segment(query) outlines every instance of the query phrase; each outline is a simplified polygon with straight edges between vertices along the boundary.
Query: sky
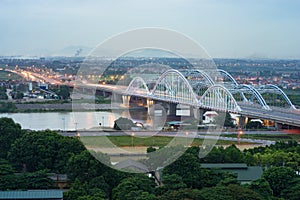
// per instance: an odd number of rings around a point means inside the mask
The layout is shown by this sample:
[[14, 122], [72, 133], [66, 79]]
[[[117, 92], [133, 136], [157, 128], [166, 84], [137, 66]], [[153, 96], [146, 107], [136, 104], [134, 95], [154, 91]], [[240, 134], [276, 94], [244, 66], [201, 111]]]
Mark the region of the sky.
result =
[[255, 58], [300, 59], [300, 1], [296, 0], [41, 0], [0, 0], [0, 56], [24, 55], [47, 56], [64, 54], [68, 49], [84, 47], [93, 48], [108, 38], [119, 33], [133, 29], [147, 27], [157, 27], [175, 30], [190, 37], [203, 46], [211, 57], [218, 58]]

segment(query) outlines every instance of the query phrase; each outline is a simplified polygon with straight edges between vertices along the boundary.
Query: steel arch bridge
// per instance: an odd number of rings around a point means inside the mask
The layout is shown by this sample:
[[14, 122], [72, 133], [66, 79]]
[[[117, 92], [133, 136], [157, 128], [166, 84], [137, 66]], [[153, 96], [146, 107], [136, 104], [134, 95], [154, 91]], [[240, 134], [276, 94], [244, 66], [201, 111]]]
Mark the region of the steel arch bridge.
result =
[[275, 118], [289, 124], [300, 124], [300, 113], [292, 103], [286, 94], [278, 87], [274, 85], [262, 85], [258, 87], [255, 87], [251, 85], [240, 84], [227, 72], [223, 70], [208, 71], [196, 70], [181, 70], [169, 69], [162, 74], [157, 80], [155, 86], [150, 90], [146, 81], [139, 77], [134, 78], [129, 85], [123, 95], [128, 95], [139, 96], [155, 100], [173, 103], [189, 105], [193, 107], [228, 112], [237, 113], [249, 116], [260, 117], [266, 119], [274, 120]]
[[[257, 88], [250, 85], [242, 84], [238, 84], [236, 80], [227, 72], [223, 70], [211, 71], [207, 72], [199, 70], [185, 70], [181, 71], [173, 69], [169, 69], [162, 74], [158, 79], [153, 89], [149, 89], [146, 82], [140, 77], [135, 77], [130, 83], [125, 92], [131, 95], [141, 95], [164, 101], [170, 101], [183, 104], [187, 104], [192, 106], [208, 108], [215, 108], [226, 111], [242, 111], [240, 104], [244, 105], [246, 104], [257, 107], [260, 107], [265, 110], [272, 110], [272, 107], [278, 107], [284, 109], [288, 109], [297, 110], [288, 97], [280, 88], [274, 85], [264, 85]], [[221, 76], [224, 76], [228, 78], [229, 82], [223, 84]], [[274, 102], [266, 101], [267, 95], [272, 95]], [[214, 74], [213, 77], [208, 74]]]

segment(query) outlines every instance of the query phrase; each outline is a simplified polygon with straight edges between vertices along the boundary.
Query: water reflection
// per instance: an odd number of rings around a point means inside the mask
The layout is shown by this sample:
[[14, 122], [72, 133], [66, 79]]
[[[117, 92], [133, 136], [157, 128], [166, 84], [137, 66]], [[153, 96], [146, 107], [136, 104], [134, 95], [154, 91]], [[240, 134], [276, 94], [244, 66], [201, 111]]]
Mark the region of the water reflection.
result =
[[84, 129], [88, 129], [98, 127], [100, 122], [102, 126], [109, 127], [113, 127], [114, 122], [119, 116], [117, 114], [108, 112], [52, 112], [50, 113], [10, 113], [0, 114], [0, 117], [8, 117], [13, 119], [13, 120], [21, 125], [23, 129], [42, 130], [48, 129], [55, 130], [67, 130]]

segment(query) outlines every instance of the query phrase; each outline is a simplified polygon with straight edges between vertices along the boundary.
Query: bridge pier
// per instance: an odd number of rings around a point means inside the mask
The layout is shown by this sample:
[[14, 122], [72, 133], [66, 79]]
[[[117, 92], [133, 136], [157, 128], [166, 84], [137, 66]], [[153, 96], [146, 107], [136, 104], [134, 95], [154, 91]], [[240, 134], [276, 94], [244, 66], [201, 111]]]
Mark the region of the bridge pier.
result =
[[171, 116], [176, 116], [177, 106], [178, 105], [174, 103], [170, 103], [169, 106], [168, 115]]
[[130, 97], [132, 96], [122, 95], [123, 104], [121, 104], [125, 107], [129, 107]]
[[240, 116], [238, 117], [237, 118], [237, 125], [238, 127], [244, 129], [242, 128], [246, 128], [245, 127], [248, 122], [248, 117], [244, 116]]
[[277, 122], [275, 122], [275, 126], [276, 130], [281, 130], [283, 126], [283, 125]]
[[153, 109], [152, 108], [154, 104], [154, 101], [150, 99], [147, 99], [147, 107], [148, 115], [151, 115], [153, 113]]
[[196, 107], [192, 107], [191, 105], [190, 110], [190, 117], [194, 117], [196, 119], [200, 119], [200, 114], [201, 116], [200, 109]]
[[203, 109], [199, 109], [199, 116], [198, 120], [199, 118], [199, 123], [202, 123], [204, 119], [204, 113], [208, 110]]

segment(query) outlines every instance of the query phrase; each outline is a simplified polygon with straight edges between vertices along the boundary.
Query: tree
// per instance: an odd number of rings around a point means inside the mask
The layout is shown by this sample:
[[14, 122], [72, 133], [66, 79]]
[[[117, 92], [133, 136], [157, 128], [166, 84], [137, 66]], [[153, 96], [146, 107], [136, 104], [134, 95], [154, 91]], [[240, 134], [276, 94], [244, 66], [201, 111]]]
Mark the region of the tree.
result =
[[38, 131], [34, 132], [26, 133], [21, 137], [15, 140], [15, 142], [13, 143], [8, 155], [10, 161], [19, 169], [30, 172], [47, 169], [53, 172], [62, 173], [66, 171], [66, 165], [68, 160], [72, 154], [78, 154], [85, 149], [84, 145], [76, 138], [66, 137], [59, 135], [55, 132], [47, 130], [45, 131]]
[[61, 86], [60, 87], [58, 93], [58, 94], [61, 98], [65, 100], [69, 98], [70, 98], [70, 90], [69, 86], [63, 85]]
[[67, 163], [67, 171], [68, 177], [72, 180], [78, 179], [82, 182], [88, 181], [95, 177], [102, 175], [107, 169], [108, 167], [97, 160], [89, 153], [90, 152], [86, 150], [84, 151], [83, 151], [79, 154], [72, 155], [69, 159]]
[[21, 130], [21, 126], [13, 121], [11, 118], [9, 118], [3, 117], [5, 118], [0, 118], [0, 158], [2, 158], [6, 159], [7, 157], [8, 151], [10, 148], [12, 144], [17, 138], [21, 137], [24, 132]]
[[[148, 194], [153, 194], [154, 192], [154, 188], [155, 184], [154, 180], [149, 178], [146, 176], [142, 174], [137, 174], [133, 176], [123, 179], [119, 185], [113, 189], [112, 195], [112, 199], [117, 200], [127, 200], [138, 199], [142, 199], [141, 196], [144, 196]], [[150, 197], [152, 196], [154, 195], [150, 195]]]
[[204, 199], [204, 198], [201, 193], [201, 191], [197, 189], [185, 188], [184, 189], [174, 190], [170, 190], [161, 195], [158, 196], [157, 199], [160, 200], [170, 199], [175, 200], [191, 199], [200, 200]]
[[98, 176], [96, 177], [95, 177], [88, 182], [88, 187], [91, 188], [101, 188], [101, 189], [105, 194], [108, 197], [109, 196], [111, 191], [110, 190], [110, 185], [108, 185], [103, 176]]
[[16, 112], [17, 110], [17, 108], [15, 104], [11, 102], [0, 102], [0, 113], [7, 113]]
[[289, 185], [291, 185], [287, 188], [281, 191], [280, 196], [284, 198], [284, 199], [295, 200], [299, 200], [300, 194], [300, 178], [295, 178], [293, 179], [289, 182]]
[[250, 189], [260, 194], [266, 198], [267, 199], [271, 199], [271, 198], [273, 194], [273, 192], [271, 188], [269, 182], [268, 184], [267, 180], [262, 178], [263, 179], [259, 179], [252, 182], [251, 183], [249, 186], [249, 190]]
[[39, 171], [32, 173], [27, 173], [15, 174], [15, 171], [11, 165], [6, 160], [2, 159], [0, 159], [0, 190], [16, 190], [16, 189], [20, 190], [33, 189], [48, 189], [53, 188], [53, 182], [52, 180], [48, 178], [48, 174], [44, 171]]
[[227, 163], [239, 163], [243, 162], [243, 155], [239, 149], [234, 145], [234, 144], [230, 146], [225, 149], [224, 154], [224, 159], [225, 157], [224, 162]]
[[135, 126], [132, 120], [125, 118], [122, 117], [118, 118], [118, 119], [114, 121], [114, 126], [113, 128], [117, 130], [129, 130], [133, 127]]
[[187, 186], [183, 181], [182, 177], [176, 174], [170, 174], [172, 175], [167, 174], [163, 176], [163, 186], [159, 189], [164, 192], [170, 190], [176, 190], [180, 189], [187, 188]]
[[201, 169], [200, 164], [198, 159], [199, 158], [194, 155], [189, 153], [184, 153], [181, 157], [174, 162], [168, 166], [164, 168], [163, 173], [164, 174], [175, 174], [181, 177], [182, 177], [184, 183], [189, 187], [197, 189], [202, 188], [201, 173]]
[[15, 171], [11, 165], [7, 160], [1, 159], [0, 160], [0, 190], [5, 190], [12, 189], [14, 187], [15, 183], [15, 177], [14, 173]]
[[20, 189], [24, 190], [33, 189], [49, 189], [53, 188], [54, 184], [53, 180], [50, 179], [48, 174], [47, 172], [42, 170], [43, 171], [38, 171], [31, 173], [25, 172], [27, 173], [23, 173], [20, 175], [16, 175], [17, 184], [15, 189]]
[[246, 129], [261, 129], [263, 126], [261, 122], [255, 121], [250, 121], [250, 122], [246, 124]]
[[75, 179], [75, 180], [71, 186], [71, 187], [69, 191], [64, 193], [64, 198], [62, 199], [69, 200], [77, 199], [81, 196], [83, 196], [88, 195], [88, 187], [86, 182], [84, 183], [80, 182], [80, 180], [79, 179]]
[[200, 191], [202, 193], [201, 194], [205, 200], [213, 200], [217, 199], [224, 200], [230, 199], [241, 200], [263, 200], [264, 198], [260, 195], [252, 190], [249, 189], [242, 186], [236, 185], [231, 185], [225, 186], [222, 185], [218, 186], [210, 188], [205, 188]]
[[6, 90], [5, 86], [0, 86], [0, 99], [3, 100], [7, 100], [8, 98], [7, 93], [6, 95]]
[[24, 95], [24, 93], [19, 91], [12, 93], [12, 98], [15, 99], [23, 99]]
[[279, 196], [281, 191], [288, 188], [289, 186], [289, 181], [296, 177], [296, 173], [295, 172], [292, 168], [286, 167], [270, 167], [270, 168], [266, 170], [263, 174], [263, 177], [269, 182], [270, 186], [273, 191], [273, 193], [275, 196]]
[[210, 151], [206, 157], [200, 159], [200, 162], [203, 163], [224, 163], [225, 161], [224, 147], [220, 146], [222, 147], [213, 147], [211, 151]]
[[156, 148], [155, 148], [151, 146], [147, 148], [147, 153], [150, 153], [156, 151]]

